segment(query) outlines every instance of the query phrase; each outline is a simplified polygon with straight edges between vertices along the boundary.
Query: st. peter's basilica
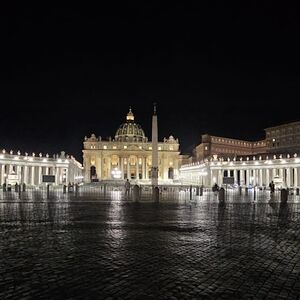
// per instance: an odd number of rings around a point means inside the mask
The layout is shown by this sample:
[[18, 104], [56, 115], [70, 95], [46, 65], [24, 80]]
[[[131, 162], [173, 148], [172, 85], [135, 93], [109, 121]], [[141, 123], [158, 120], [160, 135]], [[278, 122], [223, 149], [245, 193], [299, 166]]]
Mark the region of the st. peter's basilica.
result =
[[[107, 180], [122, 180], [127, 179], [142, 183], [149, 183], [151, 179], [152, 153], [152, 144], [146, 136], [141, 126], [135, 122], [135, 117], [130, 108], [125, 121], [125, 122], [119, 126], [115, 134], [115, 137], [105, 140], [93, 134], [89, 137], [85, 137], [83, 155], [83, 162], [85, 173], [85, 182]], [[180, 160], [179, 141], [171, 135], [169, 138], [164, 138], [162, 142], [158, 142], [158, 171], [159, 169], [158, 179], [160, 183], [172, 183], [179, 179], [179, 164]]]

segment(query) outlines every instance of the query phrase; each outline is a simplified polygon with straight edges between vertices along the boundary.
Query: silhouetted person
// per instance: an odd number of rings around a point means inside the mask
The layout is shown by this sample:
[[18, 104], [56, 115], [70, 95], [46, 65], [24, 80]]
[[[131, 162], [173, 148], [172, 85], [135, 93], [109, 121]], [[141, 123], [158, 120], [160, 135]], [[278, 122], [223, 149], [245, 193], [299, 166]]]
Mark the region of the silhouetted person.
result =
[[270, 192], [273, 194], [275, 190], [275, 185], [273, 181], [271, 181], [269, 185], [270, 189]]
[[125, 196], [128, 197], [129, 197], [130, 187], [130, 183], [128, 179], [127, 179], [125, 183]]

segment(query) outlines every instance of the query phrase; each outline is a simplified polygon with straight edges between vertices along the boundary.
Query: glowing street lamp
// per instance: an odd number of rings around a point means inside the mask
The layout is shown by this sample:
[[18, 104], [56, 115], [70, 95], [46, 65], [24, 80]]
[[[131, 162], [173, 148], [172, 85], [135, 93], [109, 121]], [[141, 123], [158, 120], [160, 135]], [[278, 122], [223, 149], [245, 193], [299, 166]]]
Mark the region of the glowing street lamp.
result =
[[113, 178], [116, 179], [121, 179], [121, 173], [122, 173], [118, 168], [114, 168], [111, 172]]

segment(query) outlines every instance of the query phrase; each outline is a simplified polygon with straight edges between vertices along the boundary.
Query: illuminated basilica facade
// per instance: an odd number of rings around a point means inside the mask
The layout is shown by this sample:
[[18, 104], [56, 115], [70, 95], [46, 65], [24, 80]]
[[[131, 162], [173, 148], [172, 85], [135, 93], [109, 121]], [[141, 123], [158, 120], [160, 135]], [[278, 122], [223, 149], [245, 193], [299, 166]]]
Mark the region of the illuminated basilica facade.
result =
[[[152, 155], [152, 143], [149, 141], [140, 125], [135, 122], [135, 118], [130, 108], [125, 123], [121, 124], [117, 131], [113, 139], [104, 140], [100, 137], [96, 137], [93, 133], [90, 137], [85, 137], [84, 144], [83, 154], [84, 176], [85, 182], [108, 180], [124, 180], [128, 179], [140, 183], [150, 183], [151, 177]], [[178, 140], [171, 136], [168, 138], [164, 138], [163, 142], [158, 142], [158, 177], [160, 183], [175, 183], [179, 176], [179, 165], [180, 157]]]

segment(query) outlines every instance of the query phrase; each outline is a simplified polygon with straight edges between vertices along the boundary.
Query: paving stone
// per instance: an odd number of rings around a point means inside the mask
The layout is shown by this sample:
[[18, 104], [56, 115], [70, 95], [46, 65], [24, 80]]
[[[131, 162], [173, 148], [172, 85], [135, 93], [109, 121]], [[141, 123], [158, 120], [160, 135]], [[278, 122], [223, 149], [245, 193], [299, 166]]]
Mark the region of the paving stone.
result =
[[289, 203], [284, 209], [277, 203], [269, 204], [267, 198], [260, 197], [255, 206], [245, 198], [230, 197], [225, 207], [220, 207], [215, 198], [207, 196], [191, 207], [184, 201], [162, 201], [158, 206], [145, 201], [137, 205], [121, 199], [65, 198], [52, 199], [48, 202], [44, 199], [27, 199], [22, 201], [11, 199], [0, 202], [0, 299], [182, 299], [298, 299], [300, 291], [300, 237], [298, 233], [300, 228], [300, 206], [299, 199]]

